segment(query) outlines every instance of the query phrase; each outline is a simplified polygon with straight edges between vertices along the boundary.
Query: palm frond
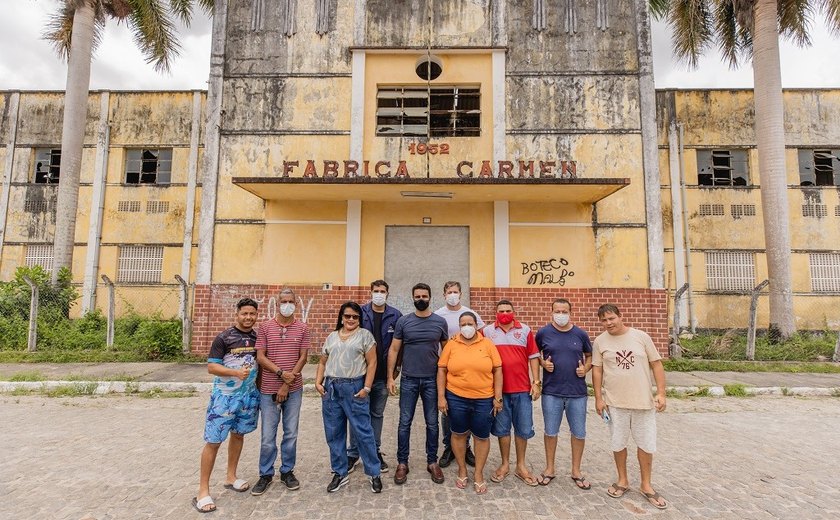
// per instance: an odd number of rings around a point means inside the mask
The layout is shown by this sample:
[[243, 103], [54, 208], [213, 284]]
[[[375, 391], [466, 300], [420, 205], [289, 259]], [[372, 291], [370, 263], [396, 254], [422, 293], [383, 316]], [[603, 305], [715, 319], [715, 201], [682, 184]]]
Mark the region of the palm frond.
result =
[[690, 68], [696, 68], [700, 57], [714, 39], [714, 28], [713, 17], [706, 0], [672, 0], [668, 17], [668, 21], [673, 33], [673, 39], [674, 53], [678, 59], [687, 61]]
[[178, 17], [183, 24], [188, 27], [192, 18], [193, 0], [169, 0], [170, 10], [174, 15]]
[[126, 20], [133, 34], [135, 42], [145, 56], [147, 63], [153, 64], [156, 70], [162, 72], [170, 72], [171, 60], [179, 54], [180, 46], [176, 34], [176, 26], [171, 18], [168, 10], [161, 0], [129, 0], [133, 7], [131, 15]]
[[655, 19], [660, 20], [666, 18], [669, 10], [669, 0], [649, 0], [649, 6], [651, 14]]
[[826, 21], [830, 31], [835, 35], [840, 35], [840, 0], [822, 0], [819, 4], [820, 9], [823, 11], [826, 17]]
[[[49, 17], [46, 30], [43, 38], [51, 43], [59, 57], [66, 60], [69, 55], [71, 45], [74, 16], [76, 9], [87, 0], [65, 0], [59, 9]], [[92, 49], [96, 50], [101, 42], [105, 27], [105, 14], [101, 2], [97, 1], [93, 4], [94, 10], [94, 28]]]
[[215, 7], [215, 0], [196, 0], [198, 4], [206, 14], [210, 15], [214, 14]]
[[731, 68], [737, 67], [739, 56], [742, 51], [738, 20], [732, 0], [716, 0], [714, 15], [714, 29], [717, 36], [718, 46], [720, 52]]
[[811, 44], [811, 40], [809, 35], [812, 6], [813, 1], [807, 0], [778, 0], [779, 32], [786, 37], [791, 38], [798, 46], [807, 46]]

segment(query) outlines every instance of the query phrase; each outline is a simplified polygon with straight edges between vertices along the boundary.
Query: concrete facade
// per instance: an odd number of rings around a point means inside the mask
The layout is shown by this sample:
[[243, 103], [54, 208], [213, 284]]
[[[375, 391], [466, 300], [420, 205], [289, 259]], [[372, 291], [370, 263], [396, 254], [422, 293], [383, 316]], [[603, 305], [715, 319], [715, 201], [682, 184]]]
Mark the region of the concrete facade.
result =
[[[346, 299], [367, 300], [367, 283], [390, 272], [446, 274], [456, 266], [467, 266], [469, 305], [490, 318], [494, 299], [510, 296], [533, 327], [547, 322], [552, 298], [572, 294], [579, 318], [594, 336], [600, 329], [592, 315], [600, 302], [618, 301], [633, 325], [649, 330], [663, 352], [667, 351], [668, 292], [688, 281], [692, 298], [682, 304], [684, 324], [712, 328], [745, 328], [750, 288], [765, 278], [750, 91], [652, 91], [647, 6], [643, 0], [619, 0], [584, 5], [480, 0], [366, 0], [221, 2], [215, 19], [210, 92], [95, 92], [90, 95], [73, 279], [88, 288], [87, 309], [97, 305], [94, 281], [103, 273], [119, 282], [121, 264], [130, 271], [125, 255], [153, 253], [154, 282], [125, 281], [141, 296], [179, 275], [195, 285], [193, 350], [205, 352], [213, 335], [229, 322], [233, 300], [248, 295], [262, 300], [269, 318], [271, 298], [283, 284], [296, 287], [319, 341], [333, 325], [335, 308]], [[838, 181], [831, 186], [800, 186], [799, 161], [811, 153], [840, 149], [840, 93], [836, 91], [789, 91], [785, 93], [796, 308], [799, 328], [820, 329], [839, 325], [827, 310], [839, 301]], [[57, 92], [5, 92], [1, 97], [0, 164], [5, 165], [1, 275], [7, 280], [20, 264], [37, 262], [34, 247], [52, 244], [56, 184], [38, 181], [38, 154], [59, 146], [62, 94]], [[171, 152], [168, 183], [133, 180], [129, 171], [138, 151]], [[433, 230], [417, 254], [395, 255], [388, 252], [409, 246], [388, 240], [389, 232], [417, 226]], [[447, 247], [447, 229], [466, 229], [460, 248]], [[405, 309], [410, 303], [402, 288], [391, 299]], [[759, 327], [767, 321], [767, 303], [760, 298]], [[440, 69], [437, 77], [425, 80], [432, 63]], [[724, 187], [716, 176], [723, 171], [732, 182]], [[732, 171], [747, 165], [746, 180]], [[161, 169], [167, 155], [152, 160]]]

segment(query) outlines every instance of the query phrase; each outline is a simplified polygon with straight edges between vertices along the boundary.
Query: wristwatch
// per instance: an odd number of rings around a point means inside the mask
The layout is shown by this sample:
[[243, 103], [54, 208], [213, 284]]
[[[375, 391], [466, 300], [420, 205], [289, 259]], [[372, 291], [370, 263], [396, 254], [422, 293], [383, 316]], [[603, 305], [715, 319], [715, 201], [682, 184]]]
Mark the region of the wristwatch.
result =
[[503, 403], [503, 398], [494, 398], [494, 402], [501, 403]]
[[371, 388], [366, 386], [364, 388], [363, 386], [363, 390], [367, 393], [370, 393], [371, 392]]
[[278, 369], [276, 372], [276, 376], [277, 374], [278, 378], [282, 378], [283, 372], [285, 372], [281, 369]]

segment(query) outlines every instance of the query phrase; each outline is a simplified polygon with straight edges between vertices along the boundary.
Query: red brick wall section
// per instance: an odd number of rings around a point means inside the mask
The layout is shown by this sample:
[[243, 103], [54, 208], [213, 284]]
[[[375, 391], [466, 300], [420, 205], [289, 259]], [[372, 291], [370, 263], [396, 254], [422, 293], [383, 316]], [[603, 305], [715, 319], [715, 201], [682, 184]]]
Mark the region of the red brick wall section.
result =
[[[551, 302], [558, 297], [568, 298], [573, 303], [573, 321], [588, 332], [593, 339], [603, 330], [597, 318], [597, 307], [605, 302], [618, 305], [627, 325], [641, 329], [648, 333], [663, 356], [668, 354], [668, 332], [665, 290], [644, 289], [574, 289], [524, 288], [473, 288], [470, 293], [470, 305], [487, 321], [495, 315], [495, 303], [501, 299], [508, 299], [514, 304], [518, 319], [536, 330], [551, 320]], [[258, 322], [272, 318], [277, 313], [276, 300], [282, 287], [277, 285], [214, 284], [195, 286], [195, 297], [193, 313], [192, 352], [196, 354], [206, 354], [215, 336], [222, 330], [232, 325], [236, 301], [244, 297], [252, 297], [260, 303]], [[328, 291], [319, 286], [290, 286], [302, 300], [304, 309], [311, 302], [307, 319], [312, 335], [312, 348], [318, 348], [335, 325], [339, 306], [349, 299], [363, 304], [369, 300], [369, 288], [365, 286], [334, 286]], [[300, 318], [302, 309], [299, 301], [296, 316]]]

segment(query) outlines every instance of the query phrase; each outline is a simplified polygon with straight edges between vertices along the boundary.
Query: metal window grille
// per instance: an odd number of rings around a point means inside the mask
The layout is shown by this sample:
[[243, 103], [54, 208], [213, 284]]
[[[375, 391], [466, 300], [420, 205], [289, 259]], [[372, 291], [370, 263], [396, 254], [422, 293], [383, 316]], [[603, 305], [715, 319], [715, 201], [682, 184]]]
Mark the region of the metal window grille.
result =
[[840, 205], [836, 206], [835, 207], [835, 215], [836, 217], [840, 217]]
[[60, 172], [60, 166], [61, 152], [60, 148], [37, 148], [35, 152], [34, 183], [39, 183], [54, 184], [59, 182]]
[[163, 246], [120, 246], [119, 253], [117, 281], [131, 283], [160, 283], [162, 270], [163, 256]]
[[810, 253], [809, 260], [812, 292], [840, 292], [840, 253]]
[[171, 177], [172, 149], [134, 149], [126, 151], [126, 173], [125, 180], [126, 184], [169, 184]]
[[26, 250], [25, 265], [28, 267], [41, 266], [46, 272], [51, 272], [53, 268], [53, 262], [54, 254], [52, 245], [27, 245]]
[[749, 204], [735, 204], [730, 207], [731, 214], [734, 219], [739, 219], [743, 217], [756, 215], [756, 209], [755, 205]]
[[480, 136], [481, 117], [480, 102], [480, 89], [475, 87], [437, 87], [430, 89], [423, 87], [384, 87], [379, 89], [377, 94], [376, 135], [381, 136], [434, 137], [459, 137]]
[[123, 200], [118, 202], [118, 212], [141, 212], [141, 205], [140, 201], [131, 201]]
[[146, 208], [146, 214], [159, 213], [167, 213], [169, 210], [169, 201], [147, 201]]
[[802, 204], [802, 213], [803, 217], [808, 217], [819, 218], [826, 217], [828, 214], [827, 205], [823, 204]]
[[711, 291], [725, 291], [746, 292], [752, 290], [755, 284], [755, 261], [753, 252], [735, 251], [714, 251], [705, 253], [707, 289]]
[[724, 204], [701, 204], [699, 207], [699, 216], [724, 216]]
[[38, 200], [28, 199], [24, 201], [24, 212], [35, 213], [49, 212], [51, 208], [48, 200]]

